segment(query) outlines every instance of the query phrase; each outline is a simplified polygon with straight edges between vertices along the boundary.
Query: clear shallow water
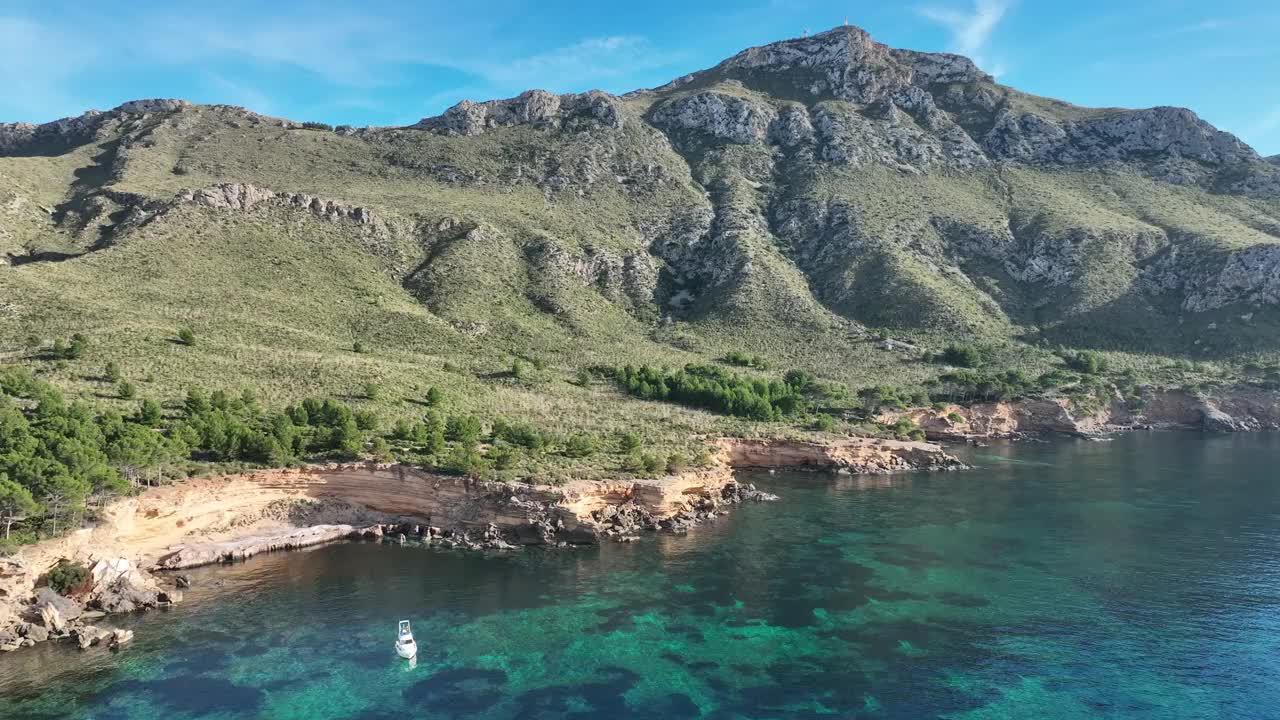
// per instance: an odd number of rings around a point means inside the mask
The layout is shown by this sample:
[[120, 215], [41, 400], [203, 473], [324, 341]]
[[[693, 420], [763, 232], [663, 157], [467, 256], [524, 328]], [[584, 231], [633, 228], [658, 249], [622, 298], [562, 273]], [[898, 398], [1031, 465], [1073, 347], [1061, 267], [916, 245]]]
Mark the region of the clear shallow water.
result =
[[[780, 503], [749, 506], [685, 536], [656, 536], [639, 543], [553, 553], [524, 552], [502, 558], [358, 543], [262, 557], [236, 567], [196, 570], [186, 605], [121, 623], [140, 630], [133, 646], [121, 654], [46, 646], [0, 658], [0, 718], [686, 718], [1276, 718], [1280, 707], [1280, 436], [1141, 435], [1100, 443], [1067, 441], [999, 446], [971, 451], [981, 469], [964, 473], [868, 478], [800, 474], [754, 475], [750, 479], [783, 496]], [[412, 669], [392, 653], [396, 619], [413, 620], [421, 655]]]

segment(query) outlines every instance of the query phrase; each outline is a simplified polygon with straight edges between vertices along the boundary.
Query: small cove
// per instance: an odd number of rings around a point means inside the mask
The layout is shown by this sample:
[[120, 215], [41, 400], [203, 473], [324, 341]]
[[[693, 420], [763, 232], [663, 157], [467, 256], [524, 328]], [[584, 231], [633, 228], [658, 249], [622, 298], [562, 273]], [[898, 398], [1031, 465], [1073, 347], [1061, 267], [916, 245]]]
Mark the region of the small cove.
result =
[[[238, 566], [195, 570], [187, 602], [174, 609], [109, 622], [139, 631], [133, 646], [118, 654], [47, 645], [0, 658], [0, 716], [7, 718], [642, 718], [866, 717], [871, 718], [1262, 718], [1280, 705], [1280, 435], [1156, 434], [1121, 435], [1113, 442], [1059, 441], [995, 445], [966, 451], [975, 471], [871, 477], [797, 473], [743, 474], [782, 501], [742, 507], [685, 535], [648, 535], [642, 542], [556, 552], [534, 551], [493, 555], [356, 543], [260, 556]], [[399, 618], [412, 619], [421, 649], [416, 668], [396, 658], [390, 647]]]

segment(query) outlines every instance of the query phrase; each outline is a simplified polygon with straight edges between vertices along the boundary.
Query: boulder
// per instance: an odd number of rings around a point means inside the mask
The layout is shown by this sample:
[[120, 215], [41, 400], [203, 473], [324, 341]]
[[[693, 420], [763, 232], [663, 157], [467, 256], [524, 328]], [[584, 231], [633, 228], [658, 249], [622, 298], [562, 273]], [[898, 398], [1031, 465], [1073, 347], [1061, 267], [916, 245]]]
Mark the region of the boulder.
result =
[[561, 530], [556, 534], [560, 542], [575, 545], [583, 545], [596, 544], [599, 540], [599, 529], [586, 524], [580, 524], [573, 527], [567, 527]]
[[35, 599], [25, 616], [28, 621], [39, 625], [54, 633], [61, 633], [66, 630], [68, 623], [80, 617], [83, 611], [83, 607], [78, 601], [60, 595], [48, 587], [42, 587], [36, 592]]
[[552, 542], [556, 532], [554, 527], [550, 523], [543, 521], [533, 521], [513, 527], [514, 540], [520, 545], [546, 545]]
[[93, 582], [95, 588], [109, 585], [119, 578], [130, 574], [136, 569], [128, 559], [123, 558], [98, 560], [91, 566], [90, 571]]
[[159, 601], [157, 591], [151, 588], [139, 587], [131, 576], [123, 576], [118, 578], [106, 587], [97, 592], [93, 602], [94, 606], [108, 613], [131, 612], [135, 610], [156, 607]]
[[1250, 429], [1247, 423], [1240, 421], [1212, 405], [1206, 403], [1204, 407], [1203, 427], [1206, 431], [1219, 432], [1237, 432], [1246, 431]]
[[103, 629], [90, 625], [85, 625], [75, 630], [72, 636], [80, 650], [86, 650], [111, 636], [111, 631]]
[[119, 650], [120, 647], [132, 641], [134, 637], [134, 632], [130, 630], [120, 629], [115, 629], [110, 632], [108, 640], [108, 644], [111, 650]]
[[49, 629], [44, 626], [33, 623], [27, 623], [20, 627], [20, 631], [23, 636], [36, 642], [43, 642], [48, 640], [50, 635]]
[[0, 579], [8, 579], [25, 577], [27, 570], [25, 563], [19, 558], [13, 557], [0, 558]]

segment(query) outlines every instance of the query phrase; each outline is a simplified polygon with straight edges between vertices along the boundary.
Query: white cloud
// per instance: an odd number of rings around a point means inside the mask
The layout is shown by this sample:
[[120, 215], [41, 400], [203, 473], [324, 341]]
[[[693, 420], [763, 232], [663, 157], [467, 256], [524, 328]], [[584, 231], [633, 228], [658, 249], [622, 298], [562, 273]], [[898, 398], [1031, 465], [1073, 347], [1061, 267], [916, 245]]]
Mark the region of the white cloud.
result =
[[974, 0], [972, 9], [968, 11], [930, 6], [917, 9], [917, 13], [927, 19], [943, 26], [951, 33], [950, 50], [969, 57], [979, 64], [983, 64], [991, 36], [1012, 5], [1012, 0]]
[[497, 87], [513, 91], [537, 87], [555, 91], [586, 89], [590, 85], [635, 77], [645, 71], [671, 64], [678, 59], [678, 55], [657, 50], [645, 37], [629, 35], [588, 38], [569, 45], [533, 54], [503, 63], [485, 63], [475, 64], [464, 62], [460, 66], [486, 79]]
[[[0, 120], [49, 120], [83, 111], [93, 103], [112, 103], [134, 98], [101, 94], [91, 80], [108, 76], [151, 82], [156, 72], [189, 74], [210, 94], [203, 99], [244, 105], [260, 112], [297, 112], [273, 94], [284, 73], [300, 70], [314, 75], [319, 87], [331, 89], [324, 106], [335, 108], [369, 104], [378, 92], [393, 92], [396, 86], [421, 86], [421, 78], [431, 73], [446, 76], [451, 85], [420, 101], [436, 110], [442, 100], [503, 98], [534, 87], [562, 92], [600, 87], [622, 91], [682, 57], [655, 47], [644, 37], [635, 35], [603, 35], [543, 48], [523, 47], [493, 16], [446, 17], [438, 10], [412, 21], [374, 17], [358, 10], [302, 15], [277, 13], [242, 17], [144, 16], [90, 16], [94, 11], [86, 10], [73, 22], [49, 22], [0, 16], [0, 79], [7, 91], [0, 99]], [[130, 95], [140, 97], [162, 93], [139, 83]]]
[[251, 24], [239, 22], [219, 24], [202, 20], [194, 23], [189, 17], [151, 19], [135, 37], [134, 52], [170, 65], [228, 60], [270, 65], [288, 65], [311, 72], [331, 83], [351, 87], [373, 87], [388, 82], [380, 68], [401, 59], [409, 60], [413, 55], [404, 44], [406, 33], [387, 23], [359, 16], [342, 16], [329, 18], [258, 18]]

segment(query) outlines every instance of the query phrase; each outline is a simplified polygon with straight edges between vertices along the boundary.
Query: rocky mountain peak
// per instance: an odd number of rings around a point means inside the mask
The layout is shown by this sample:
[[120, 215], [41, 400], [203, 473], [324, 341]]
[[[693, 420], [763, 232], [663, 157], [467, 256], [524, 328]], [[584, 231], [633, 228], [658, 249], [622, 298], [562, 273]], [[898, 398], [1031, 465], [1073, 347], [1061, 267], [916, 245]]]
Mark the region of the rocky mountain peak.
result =
[[809, 154], [821, 161], [842, 165], [879, 164], [914, 173], [945, 169], [964, 171], [1006, 161], [1039, 166], [1075, 166], [1126, 162], [1155, 178], [1175, 184], [1228, 187], [1234, 192], [1269, 197], [1280, 194], [1280, 174], [1237, 137], [1217, 129], [1186, 108], [1160, 107], [1137, 110], [1079, 108], [1066, 103], [1031, 96], [999, 84], [967, 58], [958, 55], [895, 49], [875, 41], [861, 28], [844, 26], [819, 34], [746, 49], [707, 71], [692, 74], [648, 93], [658, 97], [647, 119], [672, 136], [678, 147], [691, 150], [718, 144], [768, 144]]
[[736, 79], [749, 88], [803, 101], [831, 98], [862, 104], [879, 102], [912, 86], [927, 87], [937, 84], [970, 83], [991, 79], [970, 60], [958, 55], [896, 50], [873, 40], [867, 32], [855, 26], [842, 26], [815, 35], [781, 41], [742, 51], [708, 71], [687, 76], [667, 87], [674, 87], [713, 78]]
[[185, 100], [179, 99], [156, 98], [154, 99], [139, 99], [123, 103], [115, 108], [110, 112], [117, 113], [142, 114], [160, 112], [170, 112], [190, 107], [191, 103]]
[[141, 99], [126, 102], [109, 111], [89, 110], [78, 116], [65, 118], [41, 124], [27, 123], [0, 123], [0, 155], [37, 143], [56, 143], [69, 144], [89, 141], [107, 122], [132, 116], [176, 111], [191, 106], [188, 101], [177, 99]]

